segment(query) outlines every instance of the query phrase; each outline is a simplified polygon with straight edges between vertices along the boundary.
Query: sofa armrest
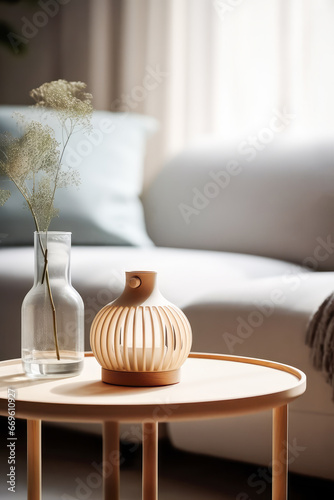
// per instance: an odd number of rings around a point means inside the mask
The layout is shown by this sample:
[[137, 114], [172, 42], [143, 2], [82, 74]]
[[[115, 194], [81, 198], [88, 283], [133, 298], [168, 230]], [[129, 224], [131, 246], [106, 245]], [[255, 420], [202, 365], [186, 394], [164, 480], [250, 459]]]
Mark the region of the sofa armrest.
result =
[[207, 296], [183, 309], [192, 326], [193, 334], [192, 351], [220, 353], [267, 359], [295, 366], [306, 373], [308, 389], [304, 395], [293, 403], [294, 407], [306, 411], [319, 411], [334, 415], [334, 406], [332, 400], [332, 389], [321, 372], [316, 371], [312, 364], [309, 347], [305, 344], [307, 324], [311, 316], [326, 297], [333, 291], [334, 273], [293, 273], [279, 276], [258, 279], [223, 287], [221, 292]]

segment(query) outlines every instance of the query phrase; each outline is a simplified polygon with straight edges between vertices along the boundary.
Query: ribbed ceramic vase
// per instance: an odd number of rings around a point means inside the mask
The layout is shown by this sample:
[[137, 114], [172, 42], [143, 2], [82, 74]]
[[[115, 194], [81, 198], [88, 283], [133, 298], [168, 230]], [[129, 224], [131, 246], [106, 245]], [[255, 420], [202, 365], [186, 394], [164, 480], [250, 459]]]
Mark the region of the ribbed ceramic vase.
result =
[[139, 386], [154, 386], [174, 384], [180, 381], [180, 368], [187, 358], [191, 348], [192, 336], [190, 324], [183, 312], [164, 298], [158, 289], [156, 272], [146, 271], [139, 272], [127, 272], [125, 289], [120, 297], [100, 310], [96, 316], [91, 327], [90, 338], [91, 347], [96, 358], [102, 367], [102, 380], [107, 383], [118, 385]]

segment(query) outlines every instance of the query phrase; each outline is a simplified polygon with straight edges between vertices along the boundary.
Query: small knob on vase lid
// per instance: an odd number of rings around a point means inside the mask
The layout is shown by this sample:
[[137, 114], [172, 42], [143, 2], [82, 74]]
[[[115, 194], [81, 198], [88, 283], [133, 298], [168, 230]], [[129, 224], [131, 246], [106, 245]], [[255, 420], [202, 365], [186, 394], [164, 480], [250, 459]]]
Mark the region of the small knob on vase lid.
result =
[[130, 278], [129, 282], [129, 286], [134, 289], [139, 287], [141, 284], [141, 280], [138, 276], [134, 276]]

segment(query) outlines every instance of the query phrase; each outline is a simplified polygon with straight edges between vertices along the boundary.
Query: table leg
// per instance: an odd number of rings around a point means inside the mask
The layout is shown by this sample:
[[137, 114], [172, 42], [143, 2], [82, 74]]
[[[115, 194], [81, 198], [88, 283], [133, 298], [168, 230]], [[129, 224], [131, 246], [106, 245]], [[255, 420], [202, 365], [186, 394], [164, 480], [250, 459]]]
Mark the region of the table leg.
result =
[[41, 493], [41, 420], [27, 420], [27, 500], [41, 500], [42, 496]]
[[143, 467], [142, 490], [142, 500], [158, 500], [158, 425], [157, 421], [152, 423], [143, 423]]
[[287, 444], [288, 436], [288, 406], [284, 405], [273, 409], [273, 437], [272, 460], [273, 483], [272, 486], [272, 500], [287, 500], [287, 487], [288, 465], [288, 448]]
[[119, 500], [120, 496], [120, 466], [119, 462], [120, 458], [119, 435], [119, 423], [107, 421], [103, 423], [103, 461], [102, 465], [103, 485], [103, 500]]

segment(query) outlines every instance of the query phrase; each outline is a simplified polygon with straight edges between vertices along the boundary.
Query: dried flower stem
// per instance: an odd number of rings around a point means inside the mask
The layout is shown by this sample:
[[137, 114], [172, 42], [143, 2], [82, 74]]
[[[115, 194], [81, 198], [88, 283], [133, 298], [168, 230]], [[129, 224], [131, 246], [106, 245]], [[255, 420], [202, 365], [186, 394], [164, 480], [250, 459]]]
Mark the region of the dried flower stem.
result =
[[55, 194], [56, 192], [59, 175], [60, 169], [61, 169], [62, 161], [65, 151], [71, 136], [73, 132], [73, 127], [72, 127], [70, 132], [67, 132], [67, 128], [66, 130], [67, 134], [67, 138], [64, 144], [63, 143], [63, 148], [59, 159], [58, 166], [55, 178], [53, 192], [52, 191], [52, 196], [50, 201], [49, 210], [51, 212], [54, 201]]
[[[54, 337], [56, 354], [57, 360], [60, 360], [58, 337], [57, 323], [56, 310], [54, 302], [49, 278], [48, 261], [48, 251], [47, 247], [44, 249], [40, 233], [36, 219], [34, 218], [36, 229], [38, 233], [38, 238], [40, 246], [44, 259], [44, 268], [43, 270], [41, 284], [43, 284], [46, 279], [47, 288], [52, 312], [53, 328], [53, 333]], [[46, 237], [46, 245], [47, 243], [47, 235]]]
[[[55, 345], [56, 353], [57, 360], [60, 360], [59, 348], [58, 341], [57, 328], [56, 311], [54, 303], [49, 279], [48, 264], [47, 253], [48, 255], [48, 250], [46, 247], [44, 254], [44, 269], [43, 271], [42, 284], [45, 276], [49, 297], [52, 311], [53, 325], [53, 329]], [[39, 234], [39, 239], [41, 243], [41, 241], [40, 236]]]

